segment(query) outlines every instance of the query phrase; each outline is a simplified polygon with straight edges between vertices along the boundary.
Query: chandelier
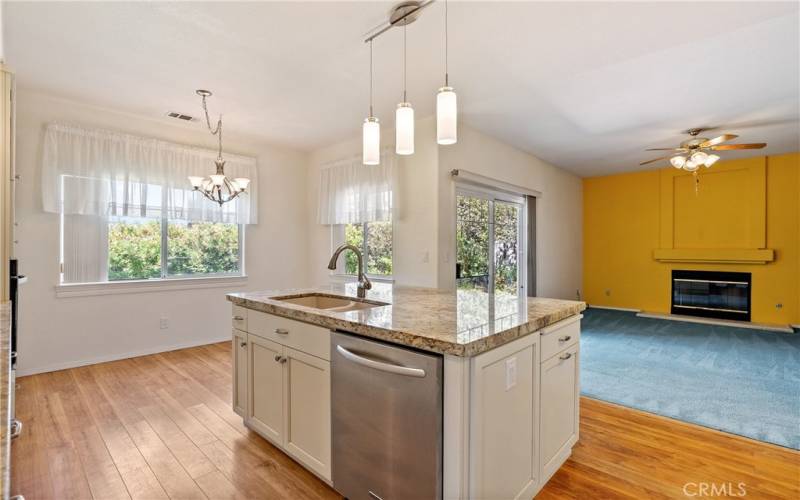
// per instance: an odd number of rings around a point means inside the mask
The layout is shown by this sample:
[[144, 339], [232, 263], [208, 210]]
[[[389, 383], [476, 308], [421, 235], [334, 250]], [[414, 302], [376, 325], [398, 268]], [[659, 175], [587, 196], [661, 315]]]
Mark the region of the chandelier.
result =
[[222, 156], [222, 120], [220, 115], [215, 128], [212, 128], [207, 108], [206, 99], [213, 94], [207, 90], [195, 90], [202, 99], [202, 104], [208, 129], [211, 134], [218, 136], [218, 153], [215, 163], [217, 172], [206, 178], [198, 176], [189, 176], [188, 178], [194, 190], [202, 193], [205, 197], [221, 206], [225, 203], [232, 201], [238, 196], [245, 192], [250, 182], [248, 178], [239, 178], [231, 179], [226, 176], [224, 172], [225, 161]]

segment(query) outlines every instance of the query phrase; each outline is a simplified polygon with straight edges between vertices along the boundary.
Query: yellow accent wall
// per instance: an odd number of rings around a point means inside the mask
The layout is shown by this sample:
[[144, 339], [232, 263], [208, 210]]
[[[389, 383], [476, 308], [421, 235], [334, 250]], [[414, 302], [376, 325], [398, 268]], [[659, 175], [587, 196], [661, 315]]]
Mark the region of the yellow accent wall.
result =
[[[775, 324], [800, 324], [800, 152], [782, 155], [720, 162], [700, 174], [699, 192], [695, 194], [691, 175], [682, 176], [671, 168], [583, 179], [584, 295], [586, 302], [595, 305], [638, 309], [650, 312], [670, 313], [670, 278], [672, 269], [735, 271], [752, 273], [752, 322]], [[721, 255], [734, 249], [774, 249], [774, 260], [763, 264], [664, 262], [655, 261], [654, 252], [671, 243], [674, 249], [720, 250]]]

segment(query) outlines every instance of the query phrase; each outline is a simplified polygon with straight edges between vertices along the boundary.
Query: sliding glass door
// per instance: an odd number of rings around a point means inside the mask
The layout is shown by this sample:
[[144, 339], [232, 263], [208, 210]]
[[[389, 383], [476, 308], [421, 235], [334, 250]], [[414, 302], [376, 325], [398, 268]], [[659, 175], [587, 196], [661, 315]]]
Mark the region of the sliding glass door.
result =
[[497, 295], [514, 296], [524, 296], [525, 266], [525, 197], [475, 189], [458, 189], [457, 194], [457, 207], [456, 278], [457, 288], [461, 290], [479, 290]]

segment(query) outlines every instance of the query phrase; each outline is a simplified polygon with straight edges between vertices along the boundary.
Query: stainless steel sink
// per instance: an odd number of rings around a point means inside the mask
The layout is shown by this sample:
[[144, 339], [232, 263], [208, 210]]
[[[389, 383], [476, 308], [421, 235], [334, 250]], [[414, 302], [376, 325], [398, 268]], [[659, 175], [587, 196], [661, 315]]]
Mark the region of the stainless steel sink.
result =
[[374, 301], [367, 301], [344, 296], [335, 296], [315, 293], [306, 295], [296, 296], [275, 297], [272, 299], [306, 307], [337, 312], [342, 312], [366, 309], [388, 305], [385, 303]]

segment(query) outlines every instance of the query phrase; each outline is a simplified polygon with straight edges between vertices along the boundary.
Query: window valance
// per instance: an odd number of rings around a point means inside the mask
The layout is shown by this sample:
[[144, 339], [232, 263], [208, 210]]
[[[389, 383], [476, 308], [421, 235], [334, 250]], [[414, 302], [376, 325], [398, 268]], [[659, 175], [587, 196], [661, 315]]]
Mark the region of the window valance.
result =
[[361, 156], [333, 162], [322, 166], [320, 174], [318, 220], [320, 224], [335, 225], [390, 220], [392, 207], [393, 173], [395, 161], [394, 153], [386, 149], [381, 155], [380, 165], [374, 166], [363, 165]]
[[225, 172], [230, 177], [245, 177], [251, 179], [248, 193], [221, 207], [204, 198], [202, 194], [191, 189], [187, 176], [206, 176], [214, 171], [215, 151], [192, 147], [151, 138], [52, 122], [46, 126], [44, 140], [42, 184], [43, 208], [48, 212], [83, 215], [153, 217], [165, 215], [170, 219], [248, 224], [257, 223], [257, 163], [255, 158], [226, 154]]

